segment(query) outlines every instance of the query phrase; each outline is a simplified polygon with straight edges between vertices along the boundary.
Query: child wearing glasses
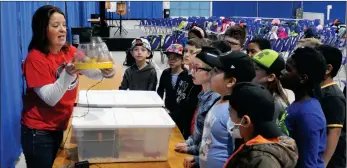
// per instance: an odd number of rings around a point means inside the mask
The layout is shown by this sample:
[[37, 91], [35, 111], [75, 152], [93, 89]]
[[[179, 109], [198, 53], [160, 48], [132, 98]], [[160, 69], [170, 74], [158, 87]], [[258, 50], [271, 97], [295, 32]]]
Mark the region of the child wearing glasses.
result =
[[[210, 77], [210, 71], [213, 69], [194, 55], [193, 59], [189, 59], [190, 63], [190, 68], [192, 72], [193, 80], [194, 85], [202, 85], [202, 91], [198, 96], [199, 100], [198, 102], [197, 109], [192, 120], [192, 131], [191, 129], [192, 134], [185, 142], [179, 143], [175, 146], [175, 151], [183, 153], [187, 153], [198, 157], [199, 153], [199, 148], [201, 141], [204, 125], [205, 118], [207, 114], [211, 108], [220, 98], [219, 94], [211, 90], [211, 84], [209, 79]], [[209, 45], [218, 49], [222, 52], [230, 51], [230, 45], [226, 42], [216, 40]], [[189, 162], [187, 166], [191, 166], [196, 167], [199, 163], [194, 161], [194, 157], [187, 157], [186, 160], [190, 160], [193, 162]]]
[[187, 41], [187, 44], [184, 50], [183, 63], [188, 70], [191, 71], [191, 66], [197, 54], [201, 51], [201, 47], [203, 46], [207, 46], [208, 45], [208, 41], [204, 39], [198, 38], [194, 38]]
[[[202, 168], [217, 167], [222, 167], [234, 150], [234, 139], [230, 136], [229, 131], [233, 126], [229, 119], [229, 110], [228, 112], [229, 104], [223, 97], [231, 94], [231, 91], [236, 82], [244, 82], [251, 81], [255, 76], [254, 66], [252, 61], [245, 53], [236, 51], [223, 53], [219, 50], [212, 47], [203, 47], [201, 52], [195, 57], [214, 69], [209, 69], [209, 78], [211, 85], [211, 90], [221, 95], [221, 99], [217, 101], [207, 114], [205, 119], [202, 137], [198, 157], [190, 158], [186, 158], [184, 164], [185, 168], [193, 167], [193, 163], [199, 162], [199, 166]], [[206, 71], [206, 69], [198, 68], [199, 71]]]

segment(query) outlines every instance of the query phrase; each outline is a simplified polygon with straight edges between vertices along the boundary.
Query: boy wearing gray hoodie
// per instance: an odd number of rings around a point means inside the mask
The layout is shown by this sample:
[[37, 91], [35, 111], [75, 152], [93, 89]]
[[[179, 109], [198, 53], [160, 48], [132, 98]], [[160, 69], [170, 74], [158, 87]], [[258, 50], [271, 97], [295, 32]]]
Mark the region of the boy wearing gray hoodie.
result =
[[135, 59], [136, 63], [130, 67], [125, 71], [121, 85], [118, 90], [147, 90], [154, 91], [156, 90], [157, 82], [157, 74], [155, 68], [148, 62], [145, 60], [152, 56], [152, 53], [150, 44], [148, 40], [147, 39], [139, 38], [140, 39], [136, 39], [132, 42], [131, 53], [132, 55]]

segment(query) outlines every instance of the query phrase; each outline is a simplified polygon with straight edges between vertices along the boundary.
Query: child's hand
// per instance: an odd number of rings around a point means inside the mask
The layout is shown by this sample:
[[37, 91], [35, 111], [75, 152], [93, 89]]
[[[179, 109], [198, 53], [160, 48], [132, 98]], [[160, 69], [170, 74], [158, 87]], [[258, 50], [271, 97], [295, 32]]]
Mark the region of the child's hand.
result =
[[176, 145], [175, 150], [177, 152], [183, 153], [187, 153], [188, 149], [188, 148], [187, 144], [183, 143], [180, 143]]
[[176, 144], [175, 148], [176, 147], [177, 148], [178, 147], [187, 146], [187, 144], [183, 142]]
[[184, 160], [184, 168], [189, 168], [193, 167], [194, 163], [195, 165], [195, 161], [194, 157], [188, 156], [190, 157], [186, 157]]

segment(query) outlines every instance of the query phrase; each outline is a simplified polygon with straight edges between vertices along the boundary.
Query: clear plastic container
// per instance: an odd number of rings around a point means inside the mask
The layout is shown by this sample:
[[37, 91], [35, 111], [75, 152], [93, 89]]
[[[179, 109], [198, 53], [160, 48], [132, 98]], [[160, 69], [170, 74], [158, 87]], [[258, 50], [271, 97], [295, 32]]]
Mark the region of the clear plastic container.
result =
[[87, 160], [91, 163], [133, 162], [162, 161], [166, 161], [168, 157], [168, 149], [170, 137], [175, 124], [165, 110], [161, 108], [112, 108], [96, 109], [90, 108], [89, 113], [87, 108], [79, 107], [75, 107], [73, 116], [81, 116], [87, 112], [88, 114], [83, 117], [74, 117], [72, 123], [75, 136], [77, 140], [78, 150], [78, 157], [80, 161]]
[[106, 44], [104, 43], [100, 37], [92, 37], [90, 43], [79, 44], [75, 55], [73, 61], [74, 64], [76, 69], [82, 69], [80, 70], [87, 69], [103, 69], [112, 68], [113, 66], [113, 60], [111, 54], [108, 49]]

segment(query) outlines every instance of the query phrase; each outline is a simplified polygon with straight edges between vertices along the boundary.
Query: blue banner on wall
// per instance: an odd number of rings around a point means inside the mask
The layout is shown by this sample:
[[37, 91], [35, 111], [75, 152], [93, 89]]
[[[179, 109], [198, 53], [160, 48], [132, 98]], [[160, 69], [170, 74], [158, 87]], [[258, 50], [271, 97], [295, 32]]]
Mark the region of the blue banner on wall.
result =
[[223, 16], [227, 17], [234, 16], [257, 17], [283, 18], [295, 18], [295, 9], [303, 7], [304, 12], [310, 12], [323, 13], [325, 16], [325, 23], [327, 23], [327, 5], [332, 5], [332, 9], [330, 13], [330, 21], [337, 19], [342, 20], [340, 21], [345, 22], [346, 8], [346, 2], [342, 1], [321, 1], [317, 2], [307, 1], [261, 1], [252, 1], [242, 2], [238, 1], [233, 2], [221, 1], [217, 1], [212, 3], [212, 16]]
[[292, 11], [293, 7], [293, 2], [289, 1], [259, 1], [258, 4], [259, 17], [268, 17], [273, 18], [271, 17], [284, 18], [294, 18], [293, 15]]
[[1, 129], [0, 134], [0, 168], [14, 168], [14, 162], [21, 153], [20, 132], [20, 122], [22, 106], [22, 87], [23, 81], [21, 73], [21, 62], [22, 58], [20, 50], [19, 24], [18, 20], [20, 17], [17, 6], [17, 2], [1, 2], [0, 11], [1, 22], [0, 33], [0, 52], [1, 58], [0, 64], [1, 72], [0, 76], [1, 80], [0, 84], [1, 92], [0, 102], [1, 101], [0, 125]]
[[1, 100], [0, 135], [0, 168], [14, 168], [15, 161], [19, 156], [21, 152], [20, 131], [20, 123], [22, 107], [22, 94], [24, 82], [23, 79], [21, 69], [22, 60], [24, 60], [28, 52], [28, 46], [32, 37], [31, 19], [34, 13], [39, 7], [50, 4], [60, 8], [65, 13], [68, 27], [76, 26], [76, 27], [89, 25], [87, 20], [92, 13], [98, 13], [99, 9], [99, 2], [68, 2], [58, 1], [42, 2], [44, 1], [37, 2], [0, 2], [0, 16], [1, 20], [0, 29], [0, 64], [1, 72], [0, 76], [1, 80], [0, 84], [1, 92]]
[[213, 2], [212, 8], [212, 15], [217, 17], [222, 16], [226, 17], [235, 16], [254, 17], [258, 16], [257, 15], [257, 2], [255, 1], [240, 2], [232, 1], [226, 2], [228, 1], [215, 1], [217, 2]]

